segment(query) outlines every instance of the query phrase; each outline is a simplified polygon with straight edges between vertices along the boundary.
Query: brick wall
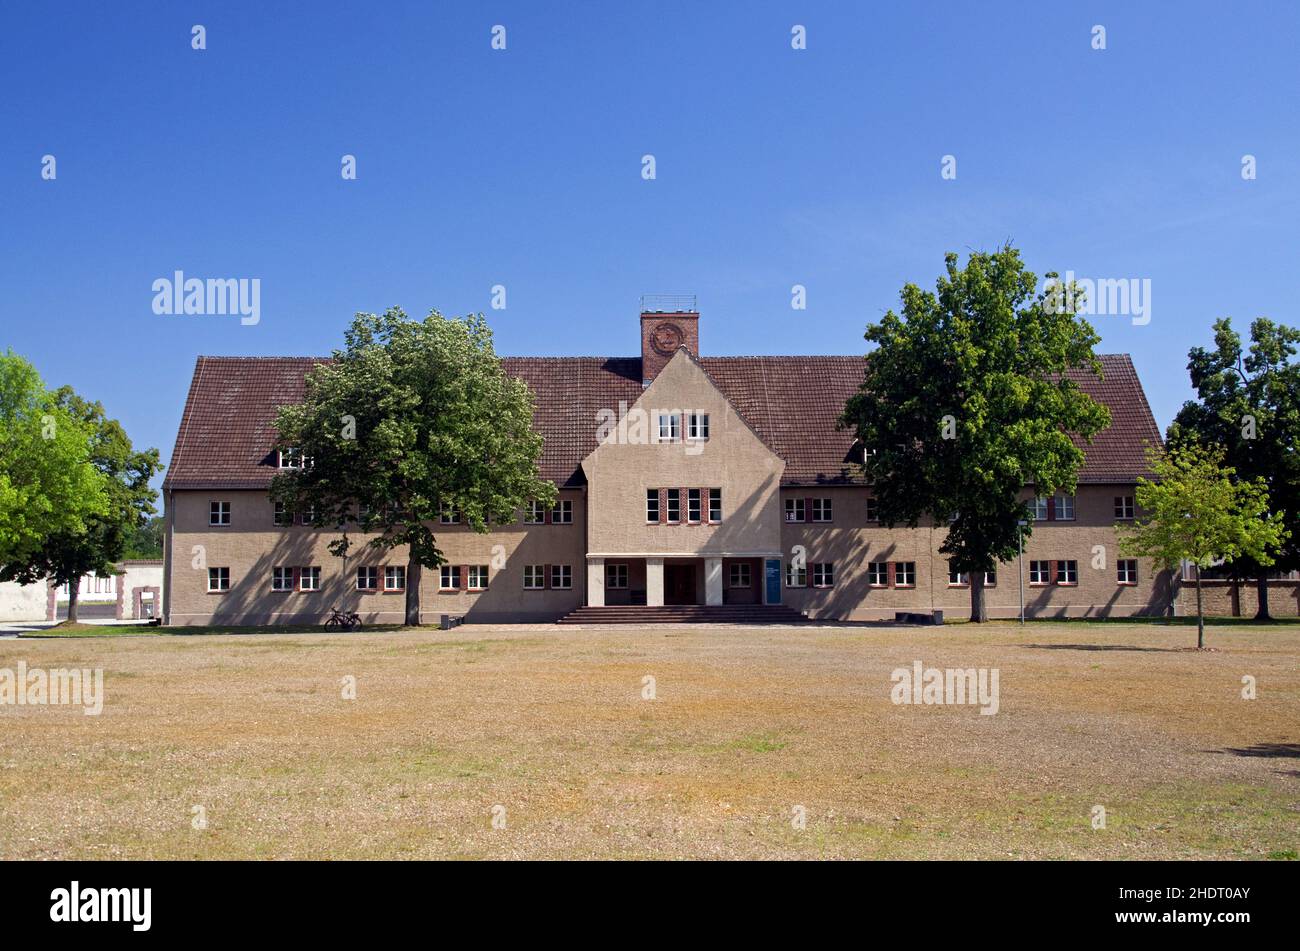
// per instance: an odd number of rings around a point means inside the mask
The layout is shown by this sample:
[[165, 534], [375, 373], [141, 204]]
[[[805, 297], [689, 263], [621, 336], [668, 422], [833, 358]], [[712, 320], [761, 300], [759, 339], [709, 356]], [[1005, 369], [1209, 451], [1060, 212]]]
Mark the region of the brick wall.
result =
[[[1209, 615], [1235, 617], [1254, 617], [1258, 607], [1256, 583], [1252, 580], [1239, 582], [1220, 579], [1202, 580], [1202, 597], [1205, 613]], [[1269, 584], [1269, 603], [1270, 615], [1278, 617], [1300, 617], [1300, 580], [1272, 580]], [[1194, 581], [1183, 581], [1178, 591], [1178, 614], [1188, 616], [1196, 615], [1196, 589]]]

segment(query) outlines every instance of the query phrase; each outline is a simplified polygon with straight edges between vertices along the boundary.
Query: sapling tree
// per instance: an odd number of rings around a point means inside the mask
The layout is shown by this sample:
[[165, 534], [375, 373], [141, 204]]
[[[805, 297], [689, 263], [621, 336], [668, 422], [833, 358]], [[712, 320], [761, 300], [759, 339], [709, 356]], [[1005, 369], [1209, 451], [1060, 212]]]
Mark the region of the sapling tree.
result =
[[1270, 511], [1267, 488], [1262, 479], [1248, 480], [1238, 478], [1234, 469], [1225, 465], [1225, 450], [1217, 446], [1206, 447], [1190, 442], [1164, 452], [1160, 447], [1148, 448], [1148, 462], [1153, 478], [1139, 478], [1135, 492], [1139, 513], [1133, 524], [1116, 524], [1122, 553], [1151, 557], [1161, 568], [1178, 569], [1185, 562], [1191, 565], [1196, 583], [1198, 648], [1204, 648], [1204, 616], [1201, 571], [1214, 563], [1246, 556], [1265, 566], [1271, 563], [1272, 553], [1290, 536], [1280, 513]]

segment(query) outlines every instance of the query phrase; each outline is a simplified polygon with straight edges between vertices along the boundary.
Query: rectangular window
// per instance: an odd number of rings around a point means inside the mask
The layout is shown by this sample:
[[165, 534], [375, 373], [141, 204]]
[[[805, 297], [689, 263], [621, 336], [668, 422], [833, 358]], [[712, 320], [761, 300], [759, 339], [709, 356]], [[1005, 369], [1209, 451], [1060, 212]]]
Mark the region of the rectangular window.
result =
[[441, 507], [439, 520], [440, 524], [448, 525], [459, 524], [460, 520], [460, 513], [456, 510], [449, 503]]
[[298, 469], [311, 468], [312, 460], [310, 456], [304, 456], [298, 447], [290, 447], [279, 451], [278, 460], [278, 468], [283, 469]]
[[214, 568], [210, 567], [208, 570], [208, 586], [207, 590], [210, 592], [219, 591], [228, 591], [230, 587], [230, 569], [227, 567], [220, 567]]
[[606, 564], [606, 587], [612, 589], [626, 589], [628, 586], [628, 564]]
[[361, 590], [366, 591], [378, 589], [378, 570], [375, 566], [358, 567], [356, 584], [357, 590]]
[[572, 589], [572, 566], [567, 564], [551, 566], [551, 587], [554, 589]]
[[544, 510], [542, 504], [537, 501], [530, 501], [525, 507], [523, 511], [523, 522], [526, 524], [542, 524], [544, 521]]
[[680, 434], [679, 423], [679, 418], [677, 414], [659, 414], [659, 442], [676, 442], [679, 438]]
[[488, 566], [484, 565], [472, 565], [468, 567], [468, 576], [467, 587], [471, 590], [485, 590], [488, 586]]
[[571, 524], [573, 520], [573, 504], [572, 500], [562, 500], [557, 501], [552, 511], [552, 522], [555, 524]]
[[[950, 561], [949, 574], [949, 586], [969, 586], [970, 578], [969, 573], [964, 572], [958, 573], [951, 566]], [[997, 580], [996, 570], [984, 572], [984, 583], [986, 587], [991, 587], [996, 586]]]
[[834, 568], [833, 563], [813, 563], [812, 568], [813, 586], [817, 588], [828, 588], [834, 586]]
[[450, 565], [444, 565], [440, 567], [440, 575], [439, 586], [440, 590], [457, 590], [460, 586], [460, 566]]
[[786, 570], [786, 581], [787, 587], [805, 587], [807, 584], [807, 571], [806, 566], [797, 567], [793, 564], [788, 564]]
[[878, 500], [873, 496], [869, 496], [866, 500], [866, 520], [869, 522], [879, 522]]
[[1078, 576], [1077, 561], [1073, 560], [1062, 560], [1057, 562], [1057, 584], [1064, 585], [1076, 585], [1078, 582]]
[[812, 522], [828, 522], [832, 521], [832, 500], [829, 498], [814, 498], [812, 501]]
[[273, 591], [286, 592], [294, 590], [294, 570], [290, 567], [273, 567], [272, 588]]
[[804, 517], [803, 500], [798, 498], [787, 498], [784, 500], [785, 522], [804, 522]]
[[1072, 495], [1058, 494], [1055, 498], [1055, 518], [1058, 520], [1073, 520], [1075, 517], [1075, 497]]
[[1050, 583], [1051, 575], [1051, 562], [1044, 560], [1031, 560], [1029, 570], [1029, 583], [1032, 585], [1045, 585]]
[[1133, 519], [1135, 516], [1134, 496], [1119, 496], [1114, 498], [1114, 515], [1116, 519]]
[[299, 591], [312, 591], [319, 590], [320, 586], [320, 578], [321, 568], [318, 566], [307, 566], [298, 569], [299, 587]]
[[875, 561], [869, 563], [867, 567], [867, 573], [869, 586], [874, 587], [888, 587], [888, 563], [881, 561]]
[[666, 499], [667, 521], [670, 523], [677, 523], [681, 521], [680, 502], [680, 489], [668, 489], [666, 492]]
[[1138, 568], [1136, 559], [1121, 559], [1117, 561], [1117, 580], [1119, 585], [1136, 585], [1138, 580]]
[[1032, 507], [1032, 519], [1036, 521], [1044, 521], [1048, 519], [1048, 500], [1046, 497], [1038, 496], [1033, 500]]
[[310, 506], [301, 513], [301, 524], [306, 525], [310, 525], [316, 521], [316, 510], [314, 506]]
[[687, 416], [687, 440], [707, 441], [709, 437], [709, 414], [692, 413]]
[[740, 561], [739, 563], [731, 563], [729, 567], [729, 587], [734, 588], [741, 588], [748, 589], [752, 587], [751, 564]]
[[525, 565], [523, 576], [523, 588], [526, 590], [538, 590], [544, 588], [544, 577], [545, 565]]
[[649, 523], [658, 523], [660, 519], [660, 494], [658, 489], [646, 489], [646, 521]]
[[280, 527], [292, 525], [294, 520], [293, 514], [283, 502], [274, 502], [273, 525]]
[[702, 517], [701, 500], [701, 489], [687, 489], [687, 518], [689, 522], [695, 523], [699, 523]]
[[722, 512], [722, 506], [721, 489], [716, 487], [709, 490], [709, 521], [713, 523], [720, 523], [723, 517]]
[[914, 587], [916, 582], [916, 566], [915, 562], [898, 562], [895, 566], [895, 587]]
[[209, 524], [213, 526], [223, 526], [231, 524], [231, 503], [228, 501], [210, 501], [210, 515]]
[[406, 570], [405, 566], [385, 566], [384, 571], [384, 591], [400, 591], [405, 589], [406, 585]]

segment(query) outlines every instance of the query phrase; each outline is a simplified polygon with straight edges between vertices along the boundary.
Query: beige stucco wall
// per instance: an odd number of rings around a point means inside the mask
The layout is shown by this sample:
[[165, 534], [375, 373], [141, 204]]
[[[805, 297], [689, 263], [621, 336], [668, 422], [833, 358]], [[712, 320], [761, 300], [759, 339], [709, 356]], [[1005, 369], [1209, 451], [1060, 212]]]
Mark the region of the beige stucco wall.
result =
[[[780, 551], [779, 481], [785, 464], [748, 427], [687, 352], [681, 349], [629, 410], [645, 412], [644, 439], [637, 435], [634, 411], [627, 414], [632, 422], [613, 430], [582, 464], [588, 480], [589, 519], [588, 550], [592, 558], [615, 556], [705, 556], [775, 554]], [[721, 524], [646, 524], [646, 491], [651, 488], [721, 488], [723, 517]], [[702, 412], [710, 415], [710, 437], [707, 442], [658, 442], [657, 412]], [[686, 498], [683, 490], [682, 516], [685, 520]]]
[[[404, 617], [405, 593], [363, 592], [356, 588], [356, 567], [373, 565], [382, 570], [385, 565], [407, 565], [406, 548], [380, 553], [364, 547], [366, 536], [350, 534], [355, 544], [347, 558], [337, 558], [327, 550], [337, 532], [300, 526], [282, 527], [273, 524], [273, 506], [264, 491], [193, 490], [173, 492], [169, 512], [169, 578], [167, 623], [174, 625], [322, 623], [333, 606], [358, 612], [365, 623], [401, 623]], [[462, 525], [435, 527], [438, 542], [450, 565], [489, 565], [489, 587], [483, 591], [439, 592], [439, 571], [425, 569], [420, 580], [422, 621], [435, 624], [440, 613], [465, 614], [469, 620], [553, 620], [583, 603], [585, 510], [581, 490], [567, 490], [559, 497], [573, 501], [573, 524], [507, 525], [481, 535]], [[574, 587], [568, 590], [523, 591], [524, 564], [571, 564]], [[303, 567], [321, 566], [321, 590], [312, 592], [275, 592], [270, 589], [273, 566]], [[224, 594], [207, 592], [207, 567], [229, 567], [231, 588]], [[231, 502], [231, 525], [223, 528], [207, 525], [210, 501]]]
[[[834, 562], [836, 582], [832, 588], [783, 588], [785, 603], [812, 616], [875, 619], [891, 617], [897, 610], [926, 611], [941, 609], [954, 617], [968, 617], [970, 606], [969, 588], [949, 586], [947, 556], [939, 553], [947, 531], [943, 528], [890, 529], [865, 522], [867, 488], [852, 487], [782, 489], [782, 498], [833, 498], [833, 523], [782, 523], [784, 558], [788, 561], [796, 545], [805, 546], [810, 582], [813, 562]], [[1131, 487], [1085, 485], [1077, 490], [1074, 521], [1036, 521], [1024, 552], [1026, 614], [1030, 617], [1069, 617], [1164, 613], [1170, 597], [1170, 574], [1153, 572], [1149, 559], [1139, 559], [1138, 585], [1118, 585], [1115, 560], [1120, 557], [1114, 525], [1113, 496], [1133, 494]], [[1018, 566], [1015, 561], [999, 566], [996, 587], [986, 588], [986, 604], [991, 617], [1016, 617], [1019, 612]], [[917, 575], [915, 588], [871, 588], [867, 581], [867, 564], [872, 561], [915, 561]], [[1077, 560], [1079, 571], [1079, 585], [1030, 586], [1028, 578], [1030, 560]], [[1104, 547], [1105, 567], [1093, 567], [1097, 545]]]

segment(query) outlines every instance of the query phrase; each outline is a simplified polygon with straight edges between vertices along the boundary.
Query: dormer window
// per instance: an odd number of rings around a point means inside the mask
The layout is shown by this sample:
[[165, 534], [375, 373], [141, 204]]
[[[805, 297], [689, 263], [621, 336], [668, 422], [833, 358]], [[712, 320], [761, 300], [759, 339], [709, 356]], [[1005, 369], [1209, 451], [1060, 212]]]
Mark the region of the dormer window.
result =
[[278, 468], [283, 469], [301, 469], [310, 468], [312, 464], [312, 457], [304, 455], [298, 447], [289, 447], [278, 452]]
[[690, 413], [687, 417], [687, 439], [694, 441], [707, 441], [709, 437], [709, 415], [705, 413]]
[[679, 416], [675, 413], [661, 413], [658, 418], [659, 432], [659, 442], [676, 442], [680, 437], [680, 423]]

